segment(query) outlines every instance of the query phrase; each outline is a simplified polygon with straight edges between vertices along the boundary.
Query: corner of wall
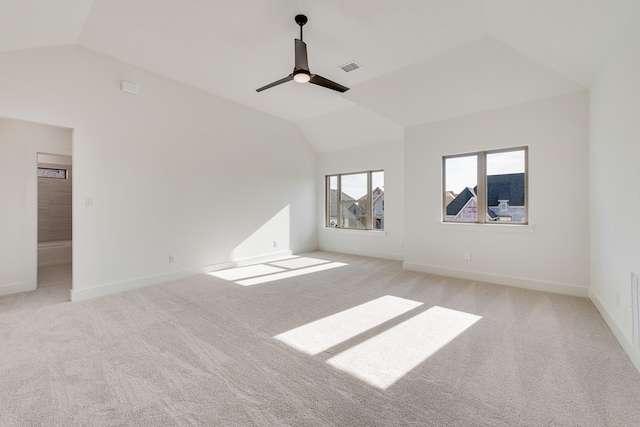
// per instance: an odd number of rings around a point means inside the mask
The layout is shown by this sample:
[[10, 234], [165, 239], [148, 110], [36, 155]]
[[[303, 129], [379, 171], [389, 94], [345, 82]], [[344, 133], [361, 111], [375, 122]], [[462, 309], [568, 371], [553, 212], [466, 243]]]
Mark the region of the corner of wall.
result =
[[628, 336], [624, 333], [622, 328], [615, 319], [615, 317], [610, 314], [602, 300], [593, 289], [589, 289], [589, 297], [592, 302], [601, 315], [612, 332], [631, 361], [637, 370], [640, 372], [640, 349], [636, 348]]

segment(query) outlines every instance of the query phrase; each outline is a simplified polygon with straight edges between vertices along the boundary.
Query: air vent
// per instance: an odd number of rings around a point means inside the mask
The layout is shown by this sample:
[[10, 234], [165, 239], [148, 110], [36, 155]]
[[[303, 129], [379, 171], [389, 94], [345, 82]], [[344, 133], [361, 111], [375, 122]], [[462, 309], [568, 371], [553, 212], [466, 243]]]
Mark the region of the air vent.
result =
[[361, 68], [361, 65], [359, 64], [355, 61], [352, 61], [340, 66], [341, 69], [346, 72], [350, 72], [357, 69]]

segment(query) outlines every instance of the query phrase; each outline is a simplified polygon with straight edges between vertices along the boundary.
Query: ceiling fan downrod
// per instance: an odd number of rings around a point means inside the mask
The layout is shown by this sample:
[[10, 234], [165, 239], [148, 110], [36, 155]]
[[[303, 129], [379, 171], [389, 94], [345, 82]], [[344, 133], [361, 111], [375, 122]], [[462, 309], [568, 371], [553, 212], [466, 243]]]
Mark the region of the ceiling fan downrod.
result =
[[305, 15], [301, 14], [295, 16], [295, 21], [300, 27], [300, 40], [303, 41], [303, 26], [307, 23], [308, 19]]

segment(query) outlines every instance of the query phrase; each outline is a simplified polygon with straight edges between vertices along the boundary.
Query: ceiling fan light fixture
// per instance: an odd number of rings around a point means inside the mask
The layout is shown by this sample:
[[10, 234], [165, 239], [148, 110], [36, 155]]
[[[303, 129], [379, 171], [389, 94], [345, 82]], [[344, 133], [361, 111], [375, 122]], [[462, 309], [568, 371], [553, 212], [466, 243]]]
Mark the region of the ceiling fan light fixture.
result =
[[295, 73], [293, 78], [295, 82], [301, 83], [305, 83], [309, 82], [310, 78], [310, 74], [309, 73], [304, 71], [305, 70], [300, 70]]
[[350, 89], [349, 88], [325, 78], [317, 74], [311, 74], [309, 68], [307, 54], [307, 48], [306, 44], [303, 40], [303, 27], [307, 22], [307, 17], [304, 15], [297, 15], [295, 18], [296, 23], [300, 26], [300, 39], [294, 39], [294, 47], [295, 59], [293, 72], [286, 77], [257, 89], [256, 93], [293, 80], [299, 83], [309, 83], [333, 90], [342, 93]]

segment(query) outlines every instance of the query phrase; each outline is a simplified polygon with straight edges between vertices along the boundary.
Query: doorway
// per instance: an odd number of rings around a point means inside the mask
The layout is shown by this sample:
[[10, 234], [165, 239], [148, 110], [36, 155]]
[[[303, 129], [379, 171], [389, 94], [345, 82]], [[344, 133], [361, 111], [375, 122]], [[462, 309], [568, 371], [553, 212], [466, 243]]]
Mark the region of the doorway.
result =
[[60, 292], [68, 295], [72, 286], [72, 186], [73, 175], [72, 156], [65, 155], [38, 153], [37, 158], [37, 289], [46, 289], [50, 291]]

